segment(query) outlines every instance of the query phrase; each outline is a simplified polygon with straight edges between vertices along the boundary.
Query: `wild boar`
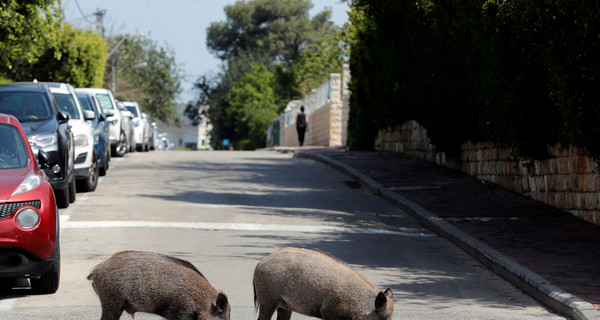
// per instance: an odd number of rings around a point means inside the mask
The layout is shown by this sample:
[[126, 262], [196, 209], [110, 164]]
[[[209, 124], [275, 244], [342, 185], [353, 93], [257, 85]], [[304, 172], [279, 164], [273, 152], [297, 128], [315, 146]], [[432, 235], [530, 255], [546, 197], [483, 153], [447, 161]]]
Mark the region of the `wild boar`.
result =
[[292, 312], [323, 319], [333, 319], [388, 320], [392, 318], [394, 307], [392, 290], [388, 288], [384, 293], [379, 290], [362, 276], [345, 264], [321, 252], [297, 248], [284, 248], [263, 259], [255, 268], [253, 281], [254, 289], [254, 303], [259, 312], [258, 320], [270, 320], [273, 314], [277, 309], [277, 320], [289, 320]]
[[124, 310], [133, 316], [135, 312], [144, 312], [156, 314], [169, 319], [211, 319], [230, 320], [230, 306], [226, 295], [212, 287], [206, 278], [188, 261], [157, 253], [136, 251], [123, 251], [115, 253], [112, 257], [96, 266], [87, 278], [92, 281], [92, 286], [100, 298], [102, 309], [101, 320], [118, 320]]

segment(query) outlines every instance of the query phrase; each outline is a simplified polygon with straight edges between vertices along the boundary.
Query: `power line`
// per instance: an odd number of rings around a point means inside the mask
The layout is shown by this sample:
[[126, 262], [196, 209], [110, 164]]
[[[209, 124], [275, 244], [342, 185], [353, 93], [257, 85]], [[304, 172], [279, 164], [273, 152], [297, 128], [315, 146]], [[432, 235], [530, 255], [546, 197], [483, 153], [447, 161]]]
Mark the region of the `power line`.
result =
[[81, 15], [84, 19], [86, 21], [91, 24], [92, 24], [96, 23], [94, 22], [90, 20], [89, 21], [86, 15], [85, 15], [80, 6], [77, 0], [75, 0], [75, 2], [79, 11]]

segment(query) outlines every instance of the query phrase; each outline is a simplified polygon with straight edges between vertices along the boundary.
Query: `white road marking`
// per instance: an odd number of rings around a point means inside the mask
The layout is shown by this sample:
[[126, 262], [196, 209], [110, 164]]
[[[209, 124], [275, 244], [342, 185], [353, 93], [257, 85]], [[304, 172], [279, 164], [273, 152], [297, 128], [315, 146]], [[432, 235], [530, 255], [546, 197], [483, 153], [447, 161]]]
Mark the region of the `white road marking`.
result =
[[61, 224], [61, 229], [84, 229], [107, 228], [174, 228], [185, 229], [208, 230], [246, 231], [295, 232], [322, 233], [372, 234], [373, 235], [394, 235], [410, 237], [437, 237], [430, 233], [408, 232], [375, 228], [359, 228], [332, 226], [298, 225], [262, 224], [234, 223], [212, 223], [172, 222], [150, 221], [67, 221]]

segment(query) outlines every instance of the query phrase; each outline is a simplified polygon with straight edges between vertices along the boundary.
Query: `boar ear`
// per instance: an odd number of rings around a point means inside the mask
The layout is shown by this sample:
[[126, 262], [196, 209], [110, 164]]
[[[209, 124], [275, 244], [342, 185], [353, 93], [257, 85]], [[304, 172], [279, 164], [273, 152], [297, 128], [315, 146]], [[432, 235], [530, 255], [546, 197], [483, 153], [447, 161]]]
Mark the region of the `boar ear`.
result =
[[220, 314], [227, 310], [228, 303], [228, 299], [226, 295], [221, 292], [220, 291], [215, 301], [213, 304], [213, 310]]
[[393, 299], [393, 293], [391, 289], [389, 288], [387, 288], [384, 293], [385, 295], [391, 299]]
[[385, 306], [387, 302], [387, 298], [385, 294], [384, 293], [380, 291], [376, 298], [375, 305], [376, 310], [380, 310]]

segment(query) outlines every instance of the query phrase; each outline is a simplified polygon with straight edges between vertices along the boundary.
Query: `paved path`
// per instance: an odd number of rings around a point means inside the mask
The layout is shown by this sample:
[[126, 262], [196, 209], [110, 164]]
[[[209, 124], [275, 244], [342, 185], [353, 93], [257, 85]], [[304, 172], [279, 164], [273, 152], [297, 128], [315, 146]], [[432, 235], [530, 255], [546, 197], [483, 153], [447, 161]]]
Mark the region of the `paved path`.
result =
[[[557, 310], [577, 319], [600, 319], [600, 230], [600, 226], [583, 221], [569, 214], [461, 173], [401, 154], [389, 153], [348, 151], [328, 148], [308, 148], [290, 149], [298, 156], [307, 157], [324, 162], [352, 175], [366, 186], [412, 211], [424, 223], [450, 238], [472, 254], [490, 262], [490, 266], [522, 289]], [[488, 259], [497, 254], [497, 258]]]

